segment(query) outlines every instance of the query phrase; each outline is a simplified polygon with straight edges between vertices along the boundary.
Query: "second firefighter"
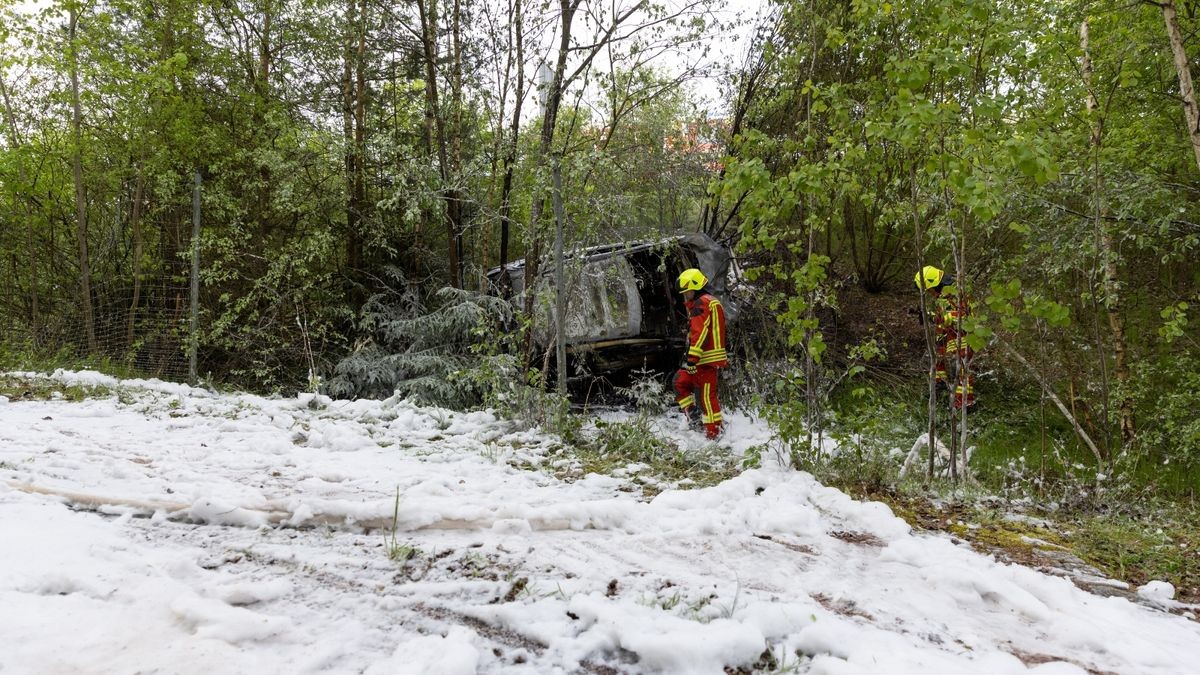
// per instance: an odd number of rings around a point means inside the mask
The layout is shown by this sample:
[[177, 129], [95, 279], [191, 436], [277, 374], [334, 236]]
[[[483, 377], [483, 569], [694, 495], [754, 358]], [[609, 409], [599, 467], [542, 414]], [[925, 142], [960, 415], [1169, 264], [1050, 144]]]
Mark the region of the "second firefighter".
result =
[[681, 273], [678, 279], [679, 290], [683, 294], [689, 317], [688, 346], [685, 364], [677, 373], [675, 383], [678, 404], [693, 428], [703, 425], [707, 439], [716, 439], [721, 435], [723, 428], [721, 409], [718, 397], [718, 370], [727, 366], [725, 313], [720, 301], [707, 289], [708, 280], [699, 269], [691, 268]]

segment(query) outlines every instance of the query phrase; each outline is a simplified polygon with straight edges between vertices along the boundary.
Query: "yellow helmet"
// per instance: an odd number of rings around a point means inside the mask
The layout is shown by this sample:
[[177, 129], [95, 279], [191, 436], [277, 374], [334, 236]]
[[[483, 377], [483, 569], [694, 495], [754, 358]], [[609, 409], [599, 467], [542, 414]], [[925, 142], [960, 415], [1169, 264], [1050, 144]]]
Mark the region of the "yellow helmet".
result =
[[706, 286], [708, 280], [700, 270], [695, 268], [690, 268], [683, 271], [678, 277], [679, 291], [698, 291]]
[[920, 290], [927, 290], [939, 286], [944, 276], [944, 271], [934, 266], [926, 266], [914, 276], [914, 281]]

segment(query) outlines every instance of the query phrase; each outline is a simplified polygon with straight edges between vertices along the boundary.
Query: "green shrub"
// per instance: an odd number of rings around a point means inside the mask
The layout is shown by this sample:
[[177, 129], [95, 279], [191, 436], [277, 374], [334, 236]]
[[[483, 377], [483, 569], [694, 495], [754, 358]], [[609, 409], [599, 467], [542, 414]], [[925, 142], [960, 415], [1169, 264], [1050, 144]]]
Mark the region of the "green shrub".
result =
[[594, 431], [580, 432], [575, 442], [565, 444], [556, 451], [561, 462], [557, 462], [559, 476], [569, 479], [581, 477], [588, 474], [623, 475], [627, 470], [633, 482], [641, 485], [645, 494], [650, 495], [668, 488], [692, 488], [710, 486], [737, 475], [743, 469], [741, 458], [715, 443], [708, 443], [696, 448], [688, 448], [663, 435], [654, 416], [640, 414], [626, 421], [597, 421]]
[[512, 332], [506, 329], [513, 321], [512, 306], [501, 298], [448, 287], [435, 292], [436, 307], [426, 312], [415, 294], [403, 293], [373, 296], [364, 308], [365, 327], [372, 337], [339, 363], [329, 384], [329, 392], [335, 396], [383, 398], [398, 393], [422, 404], [464, 409], [483, 404], [489, 386], [518, 379], [515, 359], [505, 353]]
[[1164, 363], [1143, 362], [1136, 365], [1130, 391], [1134, 398], [1137, 422], [1137, 435], [1134, 444], [1120, 460], [1118, 468], [1124, 468], [1130, 480], [1139, 483], [1150, 483], [1172, 492], [1195, 495], [1200, 489], [1200, 409], [1200, 359], [1187, 356], [1177, 356]]

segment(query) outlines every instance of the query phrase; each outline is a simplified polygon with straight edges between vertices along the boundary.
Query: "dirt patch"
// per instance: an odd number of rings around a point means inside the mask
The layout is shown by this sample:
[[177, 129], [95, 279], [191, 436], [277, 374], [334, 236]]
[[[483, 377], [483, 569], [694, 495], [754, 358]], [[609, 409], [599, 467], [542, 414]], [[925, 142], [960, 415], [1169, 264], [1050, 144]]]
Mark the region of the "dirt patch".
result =
[[854, 617], [865, 619], [869, 621], [874, 621], [874, 617], [870, 614], [858, 608], [856, 602], [852, 600], [841, 599], [835, 600], [822, 593], [810, 594], [821, 606], [830, 611], [843, 616]]
[[886, 353], [886, 358], [872, 366], [876, 369], [896, 375], [920, 378], [926, 370], [924, 337], [915, 286], [894, 281], [887, 289], [877, 293], [868, 293], [857, 283], [849, 281], [839, 287], [836, 300], [842, 310], [822, 321], [826, 340], [833, 354], [840, 355], [847, 353], [850, 347], [868, 339], [875, 339]]
[[442, 623], [450, 623], [463, 625], [469, 627], [484, 638], [514, 649], [524, 649], [539, 655], [546, 649], [547, 645], [507, 629], [497, 627], [479, 619], [472, 617], [441, 607], [432, 607], [422, 604], [416, 604], [411, 608], [416, 612], [426, 617]]
[[[898, 493], [890, 490], [866, 492], [859, 490], [849, 490], [854, 498], [880, 501], [888, 505], [896, 515], [907, 522], [917, 531], [941, 532], [952, 536], [955, 543], [968, 545], [975, 550], [993, 556], [1001, 562], [1021, 564], [1046, 574], [1067, 578], [1080, 589], [1104, 597], [1119, 597], [1163, 611], [1167, 611], [1138, 596], [1133, 590], [1141, 581], [1127, 574], [1110, 578], [1111, 573], [1085, 560], [1073, 538], [1057, 531], [1067, 526], [998, 518], [995, 513], [963, 503], [936, 503], [920, 496]], [[1181, 590], [1177, 599], [1184, 604], [1195, 603], [1193, 596]], [[1198, 620], [1185, 608], [1169, 611], [1193, 620]], [[830, 534], [840, 539], [839, 532]]]
[[520, 577], [515, 580], [507, 593], [503, 597], [503, 602], [508, 603], [513, 602], [526, 588], [528, 584], [528, 577]]
[[776, 543], [790, 550], [807, 555], [814, 556], [818, 555], [816, 551], [811, 547], [806, 545], [794, 543], [773, 537], [769, 535], [755, 534], [755, 538]]
[[642, 669], [636, 667], [637, 656], [631, 652], [626, 652], [629, 658], [634, 661], [634, 665], [630, 665], [628, 669], [604, 664], [599, 664], [586, 660], [580, 662], [580, 668], [577, 672], [585, 673], [591, 675], [630, 675], [643, 672]]
[[1069, 663], [1083, 669], [1091, 675], [1118, 675], [1111, 671], [1107, 671], [1090, 668], [1071, 659], [1045, 654], [1030, 653], [1010, 646], [1005, 650], [1021, 660], [1023, 664], [1031, 667], [1048, 663], [1059, 662]]
[[884, 542], [874, 535], [867, 533], [844, 531], [836, 531], [828, 533], [831, 536], [844, 542], [867, 546], [880, 547], [884, 547]]

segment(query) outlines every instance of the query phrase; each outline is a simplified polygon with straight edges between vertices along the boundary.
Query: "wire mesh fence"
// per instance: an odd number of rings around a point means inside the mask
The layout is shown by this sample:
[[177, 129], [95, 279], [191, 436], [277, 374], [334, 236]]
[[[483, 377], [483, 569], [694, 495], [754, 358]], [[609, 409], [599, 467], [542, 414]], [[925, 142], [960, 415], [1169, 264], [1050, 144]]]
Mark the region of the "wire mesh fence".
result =
[[189, 377], [188, 350], [190, 332], [189, 265], [182, 261], [159, 265], [153, 274], [134, 282], [128, 279], [93, 279], [91, 286], [92, 331], [90, 336], [79, 286], [44, 285], [37, 294], [28, 283], [0, 284], [0, 354], [8, 368], [59, 363], [68, 363], [82, 367], [115, 367], [132, 374], [181, 381]]

